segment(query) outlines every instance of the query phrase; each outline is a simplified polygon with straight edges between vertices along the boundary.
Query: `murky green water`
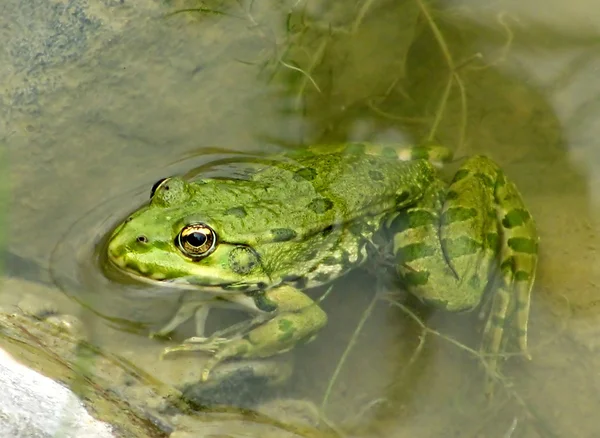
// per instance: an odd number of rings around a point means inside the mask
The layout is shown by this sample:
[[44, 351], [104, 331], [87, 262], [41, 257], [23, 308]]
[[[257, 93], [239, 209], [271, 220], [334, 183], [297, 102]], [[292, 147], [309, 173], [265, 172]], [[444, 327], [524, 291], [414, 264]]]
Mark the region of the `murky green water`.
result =
[[[440, 336], [424, 333], [404, 312], [383, 302], [377, 304], [359, 336], [333, 388], [325, 412], [330, 420], [352, 436], [484, 437], [595, 437], [600, 429], [596, 413], [600, 403], [598, 328], [600, 270], [597, 263], [600, 154], [596, 145], [598, 108], [598, 9], [588, 0], [539, 4], [533, 1], [476, 2], [362, 1], [205, 2], [203, 7], [219, 13], [166, 14], [199, 5], [193, 2], [61, 1], [7, 0], [0, 9], [5, 50], [0, 53], [0, 75], [5, 91], [1, 98], [3, 144], [9, 155], [10, 198], [7, 274], [0, 299], [4, 306], [39, 307], [82, 317], [91, 342], [140, 365], [146, 373], [171, 385], [196, 378], [199, 368], [193, 358], [163, 362], [156, 361], [163, 343], [146, 338], [148, 330], [166, 320], [179, 303], [174, 293], [108, 281], [98, 269], [94, 253], [104, 234], [120, 219], [147, 199], [151, 184], [165, 175], [185, 172], [211, 159], [196, 155], [199, 148], [212, 147], [261, 153], [318, 142], [371, 141], [416, 142], [430, 137], [453, 148], [459, 157], [482, 153], [494, 158], [518, 185], [537, 222], [541, 238], [539, 267], [530, 320], [531, 363], [512, 357], [503, 368], [505, 384], [489, 404], [481, 394], [482, 371], [476, 358]], [[361, 272], [340, 280], [323, 304], [331, 321], [316, 341], [287, 355], [295, 361], [294, 378], [277, 396], [321, 402], [328, 383], [374, 291], [373, 278]], [[476, 349], [482, 328], [475, 316], [437, 313], [422, 314], [430, 328]], [[209, 322], [216, 327], [238, 316], [218, 309]], [[242, 433], [232, 424], [231, 435]]]

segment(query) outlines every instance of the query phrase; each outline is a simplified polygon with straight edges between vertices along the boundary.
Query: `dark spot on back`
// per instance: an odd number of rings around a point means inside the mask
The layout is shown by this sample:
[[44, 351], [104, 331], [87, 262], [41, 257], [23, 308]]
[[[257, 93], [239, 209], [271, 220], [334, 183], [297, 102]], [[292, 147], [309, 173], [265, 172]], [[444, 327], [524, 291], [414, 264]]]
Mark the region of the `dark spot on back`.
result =
[[247, 214], [247, 213], [244, 207], [240, 206], [241, 207], [234, 207], [229, 209], [224, 212], [225, 215], [229, 215], [234, 216], [240, 218], [244, 218]]
[[294, 230], [287, 228], [275, 228], [277, 229], [272, 229], [271, 232], [273, 235], [273, 241], [277, 242], [281, 242], [293, 240], [295, 237], [296, 239], [297, 234]]
[[333, 203], [330, 199], [324, 198], [315, 198], [308, 204], [308, 208], [318, 214], [323, 214], [329, 210], [333, 207]]
[[370, 170], [369, 173], [369, 177], [374, 181], [381, 181], [385, 179], [383, 173], [377, 170]]
[[483, 182], [487, 187], [494, 188], [495, 184], [495, 181], [488, 175], [480, 172], [475, 174], [475, 176]]
[[294, 175], [294, 179], [297, 181], [304, 180], [310, 181], [314, 180], [317, 174], [316, 170], [312, 168], [303, 168], [298, 170], [297, 170]]

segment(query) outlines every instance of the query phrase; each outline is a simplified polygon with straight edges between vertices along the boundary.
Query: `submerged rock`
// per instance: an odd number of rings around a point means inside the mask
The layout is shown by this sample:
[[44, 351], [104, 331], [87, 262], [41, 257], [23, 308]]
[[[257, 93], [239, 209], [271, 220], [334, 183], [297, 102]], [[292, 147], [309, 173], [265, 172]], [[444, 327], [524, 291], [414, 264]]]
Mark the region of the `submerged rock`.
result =
[[76, 437], [93, 437], [102, 438], [114, 437], [111, 426], [95, 419], [89, 414], [80, 400], [70, 389], [39, 373], [26, 367], [18, 362], [5, 351], [0, 350], [0, 403], [0, 436], [21, 437], [51, 437], [60, 436], [65, 438]]

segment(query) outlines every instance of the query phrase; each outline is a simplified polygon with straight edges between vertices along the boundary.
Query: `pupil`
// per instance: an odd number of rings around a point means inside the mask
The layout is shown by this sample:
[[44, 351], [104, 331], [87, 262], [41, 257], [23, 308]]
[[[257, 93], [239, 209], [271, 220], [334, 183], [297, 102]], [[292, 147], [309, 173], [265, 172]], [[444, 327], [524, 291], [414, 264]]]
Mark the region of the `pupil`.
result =
[[203, 245], [207, 241], [207, 237], [205, 234], [198, 232], [194, 232], [186, 236], [186, 240], [188, 244], [195, 247], [199, 247]]

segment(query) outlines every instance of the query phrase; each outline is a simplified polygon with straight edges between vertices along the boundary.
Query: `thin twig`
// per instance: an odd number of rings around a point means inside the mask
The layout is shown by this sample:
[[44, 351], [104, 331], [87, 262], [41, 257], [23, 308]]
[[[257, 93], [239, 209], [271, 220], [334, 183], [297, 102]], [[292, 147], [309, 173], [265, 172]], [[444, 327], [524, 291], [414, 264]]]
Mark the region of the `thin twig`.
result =
[[325, 410], [333, 388], [348, 356], [354, 346], [365, 323], [371, 314], [376, 303], [379, 299], [379, 295], [375, 293], [369, 305], [365, 310], [346, 348], [343, 353], [329, 382], [322, 401], [320, 410], [323, 415], [325, 414]]

